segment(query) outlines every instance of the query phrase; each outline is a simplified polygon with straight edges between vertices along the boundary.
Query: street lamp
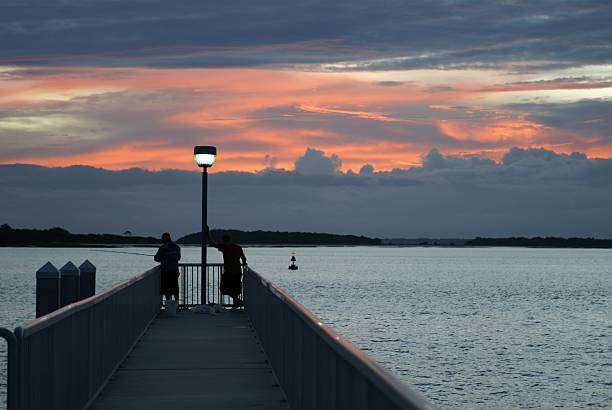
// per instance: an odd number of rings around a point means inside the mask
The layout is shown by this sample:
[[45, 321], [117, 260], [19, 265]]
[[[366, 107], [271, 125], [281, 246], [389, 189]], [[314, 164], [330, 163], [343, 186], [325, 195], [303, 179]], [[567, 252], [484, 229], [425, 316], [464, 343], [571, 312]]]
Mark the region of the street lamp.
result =
[[213, 165], [216, 159], [217, 152], [216, 147], [210, 146], [194, 146], [194, 155], [197, 165], [203, 169], [202, 176], [202, 214], [201, 245], [201, 304], [207, 304], [207, 289], [208, 285], [207, 280], [207, 269], [206, 264], [207, 260], [206, 256], [207, 234], [207, 182], [208, 174], [207, 169]]

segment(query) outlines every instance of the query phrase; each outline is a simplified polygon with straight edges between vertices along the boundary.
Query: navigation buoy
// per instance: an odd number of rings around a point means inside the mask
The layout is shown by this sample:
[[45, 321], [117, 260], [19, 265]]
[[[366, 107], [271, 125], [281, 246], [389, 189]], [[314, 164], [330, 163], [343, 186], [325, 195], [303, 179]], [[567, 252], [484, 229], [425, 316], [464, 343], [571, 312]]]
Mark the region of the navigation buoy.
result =
[[298, 270], [298, 266], [296, 265], [295, 264], [296, 259], [295, 256], [292, 256], [291, 261], [292, 262], [290, 266], [287, 268], [290, 270]]

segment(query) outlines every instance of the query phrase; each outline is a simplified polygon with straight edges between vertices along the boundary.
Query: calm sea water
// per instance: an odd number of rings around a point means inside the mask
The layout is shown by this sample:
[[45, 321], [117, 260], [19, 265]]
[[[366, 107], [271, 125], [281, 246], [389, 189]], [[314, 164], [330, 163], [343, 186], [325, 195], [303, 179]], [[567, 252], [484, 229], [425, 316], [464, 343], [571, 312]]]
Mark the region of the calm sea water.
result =
[[[519, 408], [612, 408], [612, 251], [502, 248], [475, 249], [465, 248], [380, 248], [363, 247], [258, 248], [246, 248], [250, 266], [285, 289], [321, 318], [441, 408], [484, 409]], [[98, 268], [98, 290], [154, 266], [152, 259], [141, 256], [109, 253], [91, 249], [0, 248], [0, 326], [12, 328], [35, 317], [34, 272], [48, 260], [60, 268], [68, 259], [78, 264], [89, 258]], [[184, 262], [199, 262], [199, 248], [184, 248]], [[299, 271], [286, 270], [293, 251], [297, 255]], [[129, 248], [122, 251], [152, 253], [152, 248]], [[219, 261], [219, 253], [213, 250], [211, 262]]]

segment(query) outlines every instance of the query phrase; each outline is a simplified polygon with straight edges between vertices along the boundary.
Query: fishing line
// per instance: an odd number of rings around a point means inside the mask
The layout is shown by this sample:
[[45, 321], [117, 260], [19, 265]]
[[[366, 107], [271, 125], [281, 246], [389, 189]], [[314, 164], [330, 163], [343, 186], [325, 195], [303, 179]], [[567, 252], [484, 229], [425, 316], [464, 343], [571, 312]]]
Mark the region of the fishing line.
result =
[[93, 250], [91, 251], [103, 252], [114, 253], [127, 254], [145, 256], [154, 257], [155, 255], [141, 253], [131, 252], [120, 251], [104, 250]]

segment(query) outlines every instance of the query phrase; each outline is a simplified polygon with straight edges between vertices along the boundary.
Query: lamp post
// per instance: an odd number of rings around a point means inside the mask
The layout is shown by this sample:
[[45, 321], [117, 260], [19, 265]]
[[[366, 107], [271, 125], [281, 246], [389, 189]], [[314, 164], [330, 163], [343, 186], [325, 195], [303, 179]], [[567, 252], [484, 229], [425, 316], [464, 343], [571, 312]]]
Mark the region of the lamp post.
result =
[[207, 242], [207, 182], [208, 174], [207, 169], [213, 165], [215, 161], [217, 152], [216, 147], [210, 146], [194, 146], [194, 155], [197, 165], [202, 168], [202, 212], [201, 247], [201, 304], [208, 304], [207, 295], [207, 268], [206, 264], [207, 260], [206, 250]]

